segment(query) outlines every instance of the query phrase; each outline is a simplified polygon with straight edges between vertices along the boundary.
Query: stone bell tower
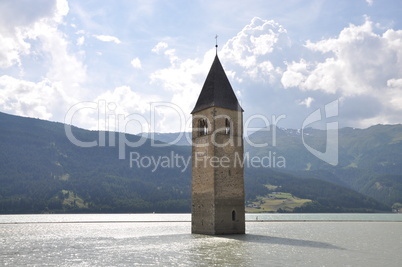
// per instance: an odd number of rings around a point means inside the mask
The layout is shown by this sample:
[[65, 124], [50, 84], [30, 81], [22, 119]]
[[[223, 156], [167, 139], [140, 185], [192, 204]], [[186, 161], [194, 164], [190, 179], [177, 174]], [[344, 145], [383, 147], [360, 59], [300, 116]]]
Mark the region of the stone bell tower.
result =
[[192, 233], [217, 235], [230, 234], [245, 234], [245, 214], [243, 152], [243, 111], [235, 95], [219, 59], [216, 55], [192, 113]]

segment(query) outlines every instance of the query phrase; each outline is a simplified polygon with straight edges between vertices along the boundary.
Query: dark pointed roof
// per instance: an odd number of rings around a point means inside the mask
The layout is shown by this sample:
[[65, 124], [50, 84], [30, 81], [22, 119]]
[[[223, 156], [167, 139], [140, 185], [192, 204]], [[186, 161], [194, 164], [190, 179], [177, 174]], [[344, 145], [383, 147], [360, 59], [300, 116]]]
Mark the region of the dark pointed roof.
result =
[[232, 88], [223, 68], [217, 55], [216, 55], [210, 70], [205, 81], [198, 99], [194, 108], [191, 113], [194, 113], [210, 107], [220, 107], [238, 111], [243, 111], [240, 105]]

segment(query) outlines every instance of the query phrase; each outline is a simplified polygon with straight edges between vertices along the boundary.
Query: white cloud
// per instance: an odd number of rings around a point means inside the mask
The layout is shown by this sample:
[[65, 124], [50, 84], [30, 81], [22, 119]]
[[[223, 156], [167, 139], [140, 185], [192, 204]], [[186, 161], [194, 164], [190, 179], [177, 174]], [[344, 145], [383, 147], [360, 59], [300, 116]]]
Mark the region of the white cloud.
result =
[[[64, 0], [40, 0], [40, 3], [35, 2], [30, 4], [25, 1], [0, 1], [0, 68], [7, 68], [12, 66], [15, 64], [21, 65], [20, 56], [30, 54], [31, 46], [27, 40], [32, 40], [37, 38], [37, 34], [31, 29], [34, 25], [39, 23], [50, 24], [59, 23], [62, 17], [68, 13], [68, 3]], [[29, 12], [21, 12], [21, 10], [29, 10]]]
[[307, 62], [303, 59], [302, 59], [298, 62], [287, 63], [287, 71], [284, 72], [282, 76], [281, 81], [282, 85], [286, 88], [290, 87], [294, 87], [298, 86], [302, 84], [302, 82], [306, 80], [306, 76], [308, 73], [307, 67], [308, 69]]
[[142, 65], [140, 59], [137, 57], [135, 58], [130, 62], [133, 67], [137, 69], [141, 69], [142, 67]]
[[194, 106], [194, 105], [213, 60], [215, 54], [215, 50], [210, 50], [205, 54], [203, 59], [188, 59], [182, 60], [176, 55], [174, 49], [170, 49], [165, 52], [169, 59], [171, 65], [169, 67], [155, 71], [150, 76], [151, 84], [160, 88], [167, 92], [168, 97], [163, 100], [168, 101], [174, 106], [174, 108], [168, 107], [157, 113], [159, 117], [158, 122], [155, 126], [157, 132], [175, 132], [183, 130], [185, 126], [184, 122], [182, 122], [179, 115], [183, 115], [186, 121], [190, 117], [190, 113]]
[[[150, 126], [149, 121], [150, 107], [150, 103], [162, 101], [160, 97], [152, 94], [144, 94], [133, 91], [130, 86], [120, 86], [112, 90], [108, 90], [97, 97], [93, 102], [100, 103], [104, 102], [106, 105], [105, 109], [107, 122], [99, 121], [98, 115], [96, 111], [86, 115], [92, 117], [92, 128], [96, 130], [98, 126], [102, 129], [132, 133], [148, 132]], [[134, 118], [130, 123], [127, 118]]]
[[319, 61], [310, 61], [305, 59], [287, 64], [287, 68], [281, 79], [282, 85], [286, 88], [291, 87], [306, 91], [315, 91], [338, 96], [346, 99], [357, 96], [370, 102], [370, 98], [375, 98], [380, 106], [375, 115], [368, 111], [364, 103], [359, 106], [362, 110], [367, 110], [365, 118], [361, 118], [353, 124], [379, 123], [399, 121], [395, 117], [402, 115], [398, 111], [402, 105], [402, 64], [402, 31], [388, 30], [381, 35], [376, 33], [373, 29], [373, 24], [368, 18], [365, 23], [359, 26], [352, 25], [342, 30], [337, 38], [325, 39], [316, 43], [306, 42], [306, 48], [323, 56], [325, 60]]
[[[190, 49], [186, 40], [195, 36], [192, 32], [188, 39], [168, 30], [175, 28], [173, 24], [165, 29], [160, 27], [149, 30], [149, 26], [131, 12], [126, 12], [117, 20], [107, 12], [112, 4], [97, 4], [71, 1], [71, 14], [66, 0], [38, 0], [34, 1], [0, 1], [0, 67], [1, 73], [0, 106], [5, 112], [15, 110], [18, 114], [60, 120], [60, 113], [66, 112], [66, 105], [83, 101], [98, 101], [102, 98], [116, 103], [116, 112], [126, 115], [136, 113], [143, 115], [148, 112], [150, 101], [169, 101], [181, 107], [184, 113], [188, 115], [194, 105], [215, 55], [211, 33], [211, 49], [207, 52], [203, 43], [192, 41]], [[227, 32], [227, 36], [221, 36], [218, 53], [230, 81], [247, 114], [287, 115], [286, 122], [292, 128], [312, 109], [336, 98], [344, 99], [340, 114], [348, 118], [351, 125], [384, 122], [399, 122], [402, 115], [402, 68], [402, 31], [380, 28], [368, 20], [360, 26], [350, 25], [339, 31], [339, 20], [323, 31], [320, 27], [311, 28], [295, 27], [296, 16], [282, 16], [260, 11], [259, 15], [276, 20], [267, 20], [254, 17], [248, 25], [240, 24], [249, 13], [244, 13], [230, 25], [220, 23], [228, 21], [218, 16], [211, 20], [205, 17], [211, 25], [216, 25], [218, 32]], [[173, 111], [159, 113], [159, 131], [174, 131], [175, 115]], [[303, 47], [299, 42], [304, 42], [306, 34], [313, 39], [319, 36], [334, 36], [320, 41], [307, 41]], [[147, 73], [151, 66], [133, 74], [131, 68], [142, 69], [145, 61], [155, 65], [153, 72]], [[103, 51], [104, 42], [111, 42], [119, 45], [108, 51]], [[124, 29], [122, 22], [132, 26], [138, 21], [132, 35]], [[388, 23], [380, 18], [383, 27], [399, 25], [397, 21]], [[58, 98], [59, 105], [53, 105], [48, 95]], [[114, 36], [92, 34], [104, 32], [115, 34], [127, 43]], [[124, 69], [123, 62], [128, 59], [133, 67]], [[85, 128], [88, 120], [81, 116], [80, 125]], [[156, 18], [153, 12], [149, 12], [146, 22]], [[132, 5], [113, 4], [116, 9]], [[207, 31], [203, 28], [197, 35], [205, 36]], [[287, 4], [276, 10], [283, 11], [289, 9]], [[295, 42], [290, 41], [290, 34], [296, 34]], [[289, 35], [285, 28], [275, 21], [280, 21], [289, 29]], [[96, 121], [96, 115], [87, 112], [89, 117]], [[311, 23], [317, 18], [317, 11], [312, 19], [308, 16]], [[134, 4], [133, 12], [138, 12], [138, 5]], [[318, 10], [323, 10], [326, 5], [319, 5]], [[157, 13], [159, 6], [152, 3]], [[359, 6], [368, 6], [363, 0]], [[182, 56], [190, 53], [194, 56], [188, 57]], [[233, 12], [224, 15], [233, 17]], [[225, 6], [216, 2], [212, 5]], [[104, 21], [109, 23], [105, 28]]]
[[[40, 22], [50, 23], [53, 21], [57, 21], [68, 9], [68, 5], [61, 0], [59, 1], [41, 1], [41, 4], [36, 3], [30, 6], [29, 3], [22, 1], [0, 1], [0, 68], [8, 68], [16, 64], [21, 65], [20, 56], [30, 54], [31, 46], [27, 40], [36, 38], [36, 36], [30, 29], [35, 23]], [[19, 10], [29, 10], [29, 12], [22, 12]], [[26, 9], [28, 5], [30, 9]]]
[[106, 42], [113, 42], [117, 44], [120, 44], [121, 42], [118, 38], [113, 36], [107, 35], [94, 35], [95, 38], [101, 41]]
[[[45, 119], [53, 119], [55, 111], [62, 112], [63, 108], [66, 108], [75, 101], [67, 95], [62, 88], [61, 84], [58, 82], [52, 82], [47, 79], [45, 79], [37, 83], [18, 79], [5, 75], [0, 77], [0, 106], [1, 110], [14, 114]], [[64, 115], [60, 113], [56, 115]]]
[[83, 91], [79, 88], [80, 84], [84, 83], [86, 79], [86, 67], [77, 56], [69, 52], [69, 47], [70, 43], [66, 40], [63, 34], [54, 26], [43, 23], [37, 23], [33, 30], [42, 43], [41, 49], [50, 55], [50, 64], [49, 69], [46, 75], [48, 78], [54, 81], [58, 81], [62, 83], [64, 88], [68, 88], [70, 94], [77, 96], [77, 95]]
[[12, 66], [15, 64], [21, 65], [20, 56], [29, 54], [30, 50], [30, 44], [24, 41], [24, 34], [17, 30], [14, 36], [6, 36], [0, 33], [0, 68], [7, 68]]
[[164, 52], [164, 54], [169, 58], [171, 65], [175, 66], [174, 65], [179, 62], [179, 58], [180, 57], [176, 56], [176, 50], [174, 49], [169, 49]]
[[[218, 53], [225, 70], [240, 101], [243, 96], [242, 88], [239, 88], [236, 83], [243, 83], [244, 88], [250, 86], [251, 81], [259, 83], [258, 87], [266, 83], [272, 84], [278, 82], [282, 73], [281, 67], [274, 65], [274, 62], [283, 64], [275, 52], [288, 49], [290, 44], [289, 39], [284, 28], [275, 22], [254, 18], [249, 25], [245, 26], [237, 35], [228, 41]], [[166, 68], [158, 70], [151, 74], [151, 84], [163, 89], [171, 95], [170, 101], [175, 104], [181, 107], [184, 114], [189, 115], [197, 99], [215, 55], [215, 49], [211, 49], [205, 53], [203, 58], [187, 59], [182, 59], [178, 57], [174, 48], [167, 49], [167, 44], [161, 42], [153, 48], [152, 52], [159, 53], [163, 51], [170, 61], [170, 66]], [[163, 114], [164, 120], [172, 122], [178, 115], [171, 112], [171, 114]], [[255, 94], [249, 90], [243, 97], [251, 97], [255, 98]]]
[[47, 19], [58, 20], [60, 16], [64, 16], [68, 10], [68, 3], [64, 0], [39, 0], [34, 3], [29, 3], [29, 1], [0, 1], [0, 32], [7, 32], [12, 35], [16, 28], [21, 28], [28, 27], [34, 23], [40, 20]]
[[256, 55], [264, 55], [270, 53], [272, 53], [274, 44], [278, 41], [278, 36], [271, 31], [270, 34], [263, 34], [257, 37], [251, 36], [250, 35], [250, 40], [253, 45], [253, 47], [252, 52]]
[[394, 88], [398, 88], [402, 89], [402, 78], [400, 79], [391, 79], [387, 81], [387, 86], [390, 87]]
[[314, 100], [314, 98], [310, 97], [309, 97], [305, 99], [304, 100], [299, 102], [298, 104], [301, 105], [305, 105], [308, 109], [311, 105], [311, 104]]
[[391, 105], [394, 109], [402, 111], [402, 78], [398, 78], [400, 79], [391, 79], [387, 81], [387, 87], [388, 87], [385, 93], [389, 96], [386, 96], [390, 99], [390, 103]]
[[372, 6], [374, 1], [375, 0], [366, 0], [367, 4], [370, 6]]
[[83, 45], [85, 41], [85, 37], [84, 36], [80, 36], [77, 40], [76, 44], [79, 46], [82, 46]]
[[142, 113], [142, 114], [149, 111], [149, 103], [153, 101], [157, 101], [158, 97], [150, 96], [149, 98], [145, 95], [135, 92], [128, 86], [119, 86], [121, 87], [116, 87], [113, 91], [109, 90], [103, 93], [96, 98], [94, 101], [105, 100], [109, 103], [114, 103], [116, 106], [115, 112], [122, 114], [129, 114], [137, 112]]
[[160, 54], [161, 52], [162, 51], [167, 49], [168, 48], [168, 44], [164, 42], [159, 42], [151, 51], [155, 53]]
[[[12, 1], [3, 8], [1, 12], [7, 13], [6, 17], [9, 21], [0, 23], [0, 66], [6, 68], [11, 66], [16, 63], [21, 65], [21, 55], [26, 55], [31, 53], [40, 54], [46, 53], [50, 55], [51, 59], [49, 74], [48, 78], [58, 80], [58, 79], [71, 81], [71, 79], [65, 77], [72, 77], [73, 82], [82, 81], [85, 74], [85, 70], [75, 56], [68, 52], [69, 43], [66, 39], [64, 34], [59, 31], [57, 27], [61, 23], [64, 16], [68, 13], [69, 9], [68, 4], [66, 0], [59, 0], [55, 1], [47, 0], [41, 0], [41, 5], [32, 2], [30, 6], [24, 6], [25, 10], [29, 10], [29, 12], [18, 12], [19, 16], [11, 16], [9, 12], [19, 9], [21, 4], [28, 5], [24, 2]], [[37, 40], [41, 41], [33, 44], [28, 43], [33, 40]], [[7, 29], [3, 28], [5, 24]], [[0, 6], [4, 4], [3, 1]]]
[[[4, 8], [0, 8], [0, 66], [6, 70], [16, 64], [20, 67], [20, 74], [18, 78], [5, 75], [1, 76], [1, 106], [4, 111], [20, 115], [37, 117], [45, 119], [50, 118], [61, 121], [64, 115], [62, 108], [66, 108], [74, 102], [73, 100], [84, 91], [80, 86], [86, 81], [86, 68], [77, 55], [70, 52], [71, 44], [68, 40], [66, 35], [59, 30], [58, 26], [63, 23], [63, 19], [69, 11], [68, 3], [64, 0], [40, 0], [40, 4], [31, 2], [10, 1]], [[29, 77], [34, 77], [35, 82], [24, 78], [25, 70], [25, 60], [36, 67], [29, 69]], [[17, 12], [19, 16], [10, 16], [9, 12], [21, 9], [22, 11]], [[7, 23], [1, 20], [4, 19], [2, 12], [6, 12]], [[30, 57], [21, 57], [29, 54]], [[24, 8], [19, 6], [24, 3]], [[0, 6], [5, 3], [1, 1]], [[25, 10], [30, 12], [21, 12]]]
[[220, 53], [225, 61], [231, 62], [243, 68], [243, 71], [237, 72], [247, 74], [248, 78], [255, 80], [260, 80], [271, 83], [277, 80], [282, 72], [279, 66], [275, 67], [274, 64], [281, 63], [280, 58], [280, 51], [290, 48], [290, 39], [288, 38], [286, 30], [279, 24], [273, 21], [264, 20], [257, 17], [254, 17], [249, 25], [247, 25], [234, 37], [227, 42], [223, 47]]
[[315, 43], [307, 42], [306, 47], [310, 50], [323, 53], [328, 53], [326, 60], [315, 64], [311, 62], [311, 71], [304, 81], [300, 83], [301, 87], [307, 90], [321, 90], [333, 93], [340, 92], [344, 95], [356, 95], [381, 90], [384, 86], [389, 77], [398, 77], [402, 74], [398, 67], [402, 62], [402, 31], [397, 32], [390, 30], [381, 35], [374, 33], [371, 22], [368, 19], [363, 25], [359, 26], [350, 25], [349, 27], [341, 31], [338, 38], [328, 39]]

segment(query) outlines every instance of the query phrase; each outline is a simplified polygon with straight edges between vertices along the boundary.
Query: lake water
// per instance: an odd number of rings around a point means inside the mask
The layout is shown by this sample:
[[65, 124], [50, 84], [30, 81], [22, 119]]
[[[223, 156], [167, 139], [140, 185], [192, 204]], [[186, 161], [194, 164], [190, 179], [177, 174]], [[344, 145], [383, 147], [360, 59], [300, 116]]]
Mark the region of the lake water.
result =
[[195, 235], [191, 234], [190, 214], [70, 214], [68, 215], [0, 215], [0, 266], [402, 266], [402, 214], [247, 214], [246, 235], [216, 236]]

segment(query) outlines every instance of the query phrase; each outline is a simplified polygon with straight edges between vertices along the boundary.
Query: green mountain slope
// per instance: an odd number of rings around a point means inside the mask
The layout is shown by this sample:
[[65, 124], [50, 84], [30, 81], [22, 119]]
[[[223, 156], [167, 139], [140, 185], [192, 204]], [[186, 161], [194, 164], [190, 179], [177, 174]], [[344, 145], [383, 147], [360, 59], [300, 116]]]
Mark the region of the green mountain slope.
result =
[[[0, 213], [80, 212], [190, 212], [191, 184], [191, 160], [186, 169], [180, 159], [190, 160], [191, 146], [171, 146], [155, 147], [148, 138], [140, 147], [125, 147], [125, 159], [119, 159], [119, 142], [126, 139], [133, 143], [139, 140], [140, 136], [89, 131], [73, 127], [73, 135], [82, 142], [99, 141], [100, 136], [105, 136], [105, 145], [86, 148], [79, 147], [71, 143], [66, 136], [63, 124], [16, 116], [0, 113]], [[302, 211], [385, 211], [390, 209], [372, 199], [339, 185], [319, 180], [321, 176], [304, 178], [267, 168], [253, 168], [249, 166], [246, 170], [246, 198], [252, 199], [268, 193], [266, 183], [280, 186], [282, 191], [290, 193], [298, 197], [311, 199], [314, 206], [302, 207]], [[151, 160], [166, 159], [165, 163], [169, 162], [174, 164], [159, 165], [157, 169]], [[130, 160], [130, 154], [143, 160], [140, 165], [134, 160]], [[332, 190], [337, 194], [329, 194]]]
[[[358, 191], [390, 206], [396, 203], [402, 203], [402, 125], [376, 125], [366, 129], [346, 128], [339, 129], [338, 136], [339, 162], [337, 166], [333, 166], [319, 159], [309, 152], [303, 143], [319, 151], [325, 152], [326, 146], [326, 131], [309, 128], [305, 129], [302, 137], [302, 131], [293, 129], [271, 128], [263, 129], [252, 134], [245, 140], [245, 151], [249, 154], [250, 158], [255, 157], [261, 158], [271, 155], [271, 159], [283, 157], [286, 162], [286, 168], [282, 168], [272, 161], [271, 167], [276, 171], [291, 174], [298, 177], [319, 179]], [[173, 140], [179, 133], [166, 135], [160, 134], [153, 137], [159, 140]]]
[[[319, 159], [309, 152], [304, 145], [300, 130], [276, 129], [276, 136], [272, 134], [274, 130], [255, 132], [249, 139], [254, 143], [259, 144], [268, 143], [268, 146], [260, 148], [248, 144], [245, 149], [251, 154], [260, 156], [275, 152], [277, 156], [283, 156], [286, 160], [286, 168], [277, 170], [292, 174], [300, 177], [320, 179], [356, 190], [389, 205], [398, 202], [402, 202], [402, 129], [402, 125], [378, 125], [363, 129], [344, 128], [339, 130], [339, 162], [337, 166], [333, 166]], [[319, 151], [325, 152], [326, 136], [326, 131], [309, 128], [304, 133], [304, 140], [306, 144]], [[276, 145], [272, 145], [275, 138]]]
[[[146, 156], [162, 157], [171, 155], [172, 149], [151, 148], [149, 139], [141, 146], [134, 148], [127, 148], [125, 160], [119, 160], [118, 146], [113, 146], [83, 148], [73, 145], [66, 137], [63, 124], [44, 121], [35, 119], [25, 118], [0, 113], [0, 212], [4, 213], [21, 212], [66, 211], [77, 212], [112, 212], [189, 211], [190, 203], [190, 181], [189, 170], [182, 172], [183, 168], [160, 168], [153, 173], [151, 166], [147, 168], [138, 168], [135, 164], [130, 168], [129, 152], [133, 152]], [[67, 190], [84, 200], [87, 208], [63, 205], [64, 198], [61, 190]], [[73, 132], [76, 138], [82, 141], [93, 141], [99, 139], [99, 132], [74, 128]], [[176, 147], [174, 153], [186, 157], [190, 156], [188, 149]], [[126, 138], [133, 142], [137, 141], [139, 137], [127, 134]], [[113, 133], [115, 140], [114, 144], [119, 144], [119, 134]], [[109, 135], [107, 134], [105, 143], [109, 145]]]
[[[295, 208], [294, 212], [369, 212], [390, 211], [390, 208], [368, 196], [363, 196], [350, 189], [325, 181], [312, 178], [301, 179], [289, 174], [272, 171], [262, 171], [258, 169], [247, 169], [248, 174], [247, 177], [255, 177], [256, 182], [262, 184], [268, 184], [278, 186], [273, 191], [287, 192], [300, 198], [313, 200], [311, 202], [307, 203], [301, 207]], [[266, 194], [273, 190], [267, 190]], [[261, 193], [257, 195], [262, 195]]]

